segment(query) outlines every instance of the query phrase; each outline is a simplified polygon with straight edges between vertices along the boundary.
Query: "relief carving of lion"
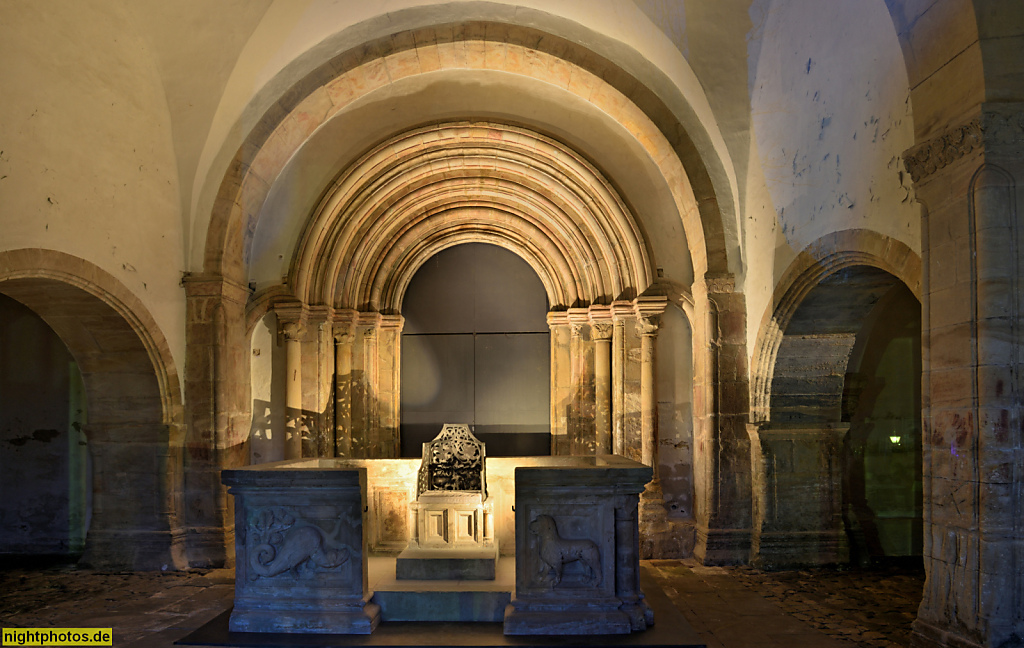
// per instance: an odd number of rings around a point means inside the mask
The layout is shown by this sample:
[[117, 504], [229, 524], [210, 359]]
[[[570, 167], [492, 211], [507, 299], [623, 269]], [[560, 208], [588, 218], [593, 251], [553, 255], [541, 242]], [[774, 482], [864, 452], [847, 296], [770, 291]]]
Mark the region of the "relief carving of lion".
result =
[[600, 586], [602, 578], [599, 547], [592, 541], [585, 539], [564, 539], [559, 536], [555, 521], [550, 515], [540, 515], [530, 523], [529, 528], [538, 538], [539, 554], [542, 563], [539, 574], [543, 577], [554, 571], [554, 586], [561, 582], [564, 564], [578, 561], [588, 569], [587, 585]]

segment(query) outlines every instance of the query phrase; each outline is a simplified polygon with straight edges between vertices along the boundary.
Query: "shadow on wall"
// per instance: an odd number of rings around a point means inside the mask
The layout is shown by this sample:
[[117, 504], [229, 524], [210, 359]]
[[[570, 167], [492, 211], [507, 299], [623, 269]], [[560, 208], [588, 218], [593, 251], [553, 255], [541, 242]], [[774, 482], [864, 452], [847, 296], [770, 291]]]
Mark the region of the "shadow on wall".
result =
[[372, 395], [365, 383], [363, 372], [354, 371], [335, 385], [334, 396], [323, 411], [288, 408], [283, 406], [283, 400], [253, 399], [250, 432], [250, 460], [253, 465], [284, 460], [288, 434], [297, 429], [302, 439], [302, 457], [394, 458], [398, 429], [380, 426], [378, 415], [384, 404]]
[[53, 330], [29, 308], [0, 294], [0, 460], [0, 554], [45, 555], [76, 557], [83, 553], [90, 515], [92, 482], [86, 436], [83, 431], [86, 403], [81, 373], [65, 345]]

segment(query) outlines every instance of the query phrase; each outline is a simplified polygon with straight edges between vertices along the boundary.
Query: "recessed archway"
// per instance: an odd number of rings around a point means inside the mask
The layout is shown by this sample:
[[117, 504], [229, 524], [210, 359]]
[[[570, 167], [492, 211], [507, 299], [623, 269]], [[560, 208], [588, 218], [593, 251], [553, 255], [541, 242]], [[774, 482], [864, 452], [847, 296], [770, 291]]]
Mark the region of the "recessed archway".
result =
[[530, 266], [514, 254], [491, 244], [470, 243], [447, 248], [424, 263], [410, 282], [401, 306], [405, 323], [401, 343], [401, 436], [402, 456], [420, 457], [422, 443], [430, 441], [446, 422], [468, 423], [476, 437], [487, 444], [487, 456], [550, 455], [550, 335], [546, 318], [549, 309], [543, 285]]
[[[851, 477], [844, 472], [844, 448], [850, 427], [850, 415], [843, 412], [844, 394], [849, 395], [848, 374], [850, 359], [859, 338], [864, 346], [870, 317], [894, 290], [901, 289], [916, 300], [913, 289], [919, 289], [920, 262], [909, 248], [877, 234], [854, 231], [832, 234], [804, 251], [786, 274], [772, 319], [761, 330], [758, 360], [771, 363], [754, 367], [756, 378], [750, 429], [756, 502], [751, 559], [757, 564], [776, 567], [813, 563], [847, 562], [850, 549], [844, 517], [847, 500], [842, 487]], [[912, 377], [894, 398], [903, 400], [901, 411], [912, 412], [921, 399]], [[920, 425], [911, 425], [906, 434], [915, 435]]]
[[183, 531], [179, 519], [183, 441], [179, 387], [168, 346], [149, 314], [124, 286], [104, 271], [76, 257], [48, 250], [18, 250], [0, 254], [0, 292], [31, 308], [60, 337], [80, 367], [88, 406], [88, 421], [84, 428], [93, 464], [92, 519], [84, 549], [83, 561], [96, 567], [141, 569], [186, 568]]

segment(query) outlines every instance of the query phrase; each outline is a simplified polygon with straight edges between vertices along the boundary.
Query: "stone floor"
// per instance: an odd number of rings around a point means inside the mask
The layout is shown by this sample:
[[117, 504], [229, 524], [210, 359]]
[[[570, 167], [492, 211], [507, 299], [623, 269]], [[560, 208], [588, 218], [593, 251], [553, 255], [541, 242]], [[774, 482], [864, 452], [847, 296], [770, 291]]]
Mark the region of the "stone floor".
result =
[[[866, 648], [907, 646], [910, 627], [920, 600], [924, 577], [921, 569], [905, 568], [763, 572], [743, 567], [704, 567], [691, 560], [656, 560], [643, 563], [710, 648]], [[229, 608], [233, 591], [233, 573], [229, 570], [152, 573], [101, 573], [67, 566], [31, 567], [5, 565], [0, 572], [0, 627], [113, 627], [116, 646], [164, 648]]]

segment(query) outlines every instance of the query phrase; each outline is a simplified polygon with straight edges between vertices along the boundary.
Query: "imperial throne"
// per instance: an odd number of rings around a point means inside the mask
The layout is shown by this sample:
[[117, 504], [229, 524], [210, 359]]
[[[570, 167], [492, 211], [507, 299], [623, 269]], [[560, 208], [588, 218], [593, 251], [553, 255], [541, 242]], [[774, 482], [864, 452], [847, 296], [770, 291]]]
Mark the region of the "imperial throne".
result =
[[498, 553], [493, 528], [493, 504], [486, 490], [485, 445], [472, 434], [466, 424], [445, 424], [440, 432], [432, 441], [423, 444], [421, 465], [418, 472], [416, 500], [411, 503], [412, 535], [409, 546], [396, 560], [396, 578], [401, 579], [434, 580], [494, 580], [494, 562]]

